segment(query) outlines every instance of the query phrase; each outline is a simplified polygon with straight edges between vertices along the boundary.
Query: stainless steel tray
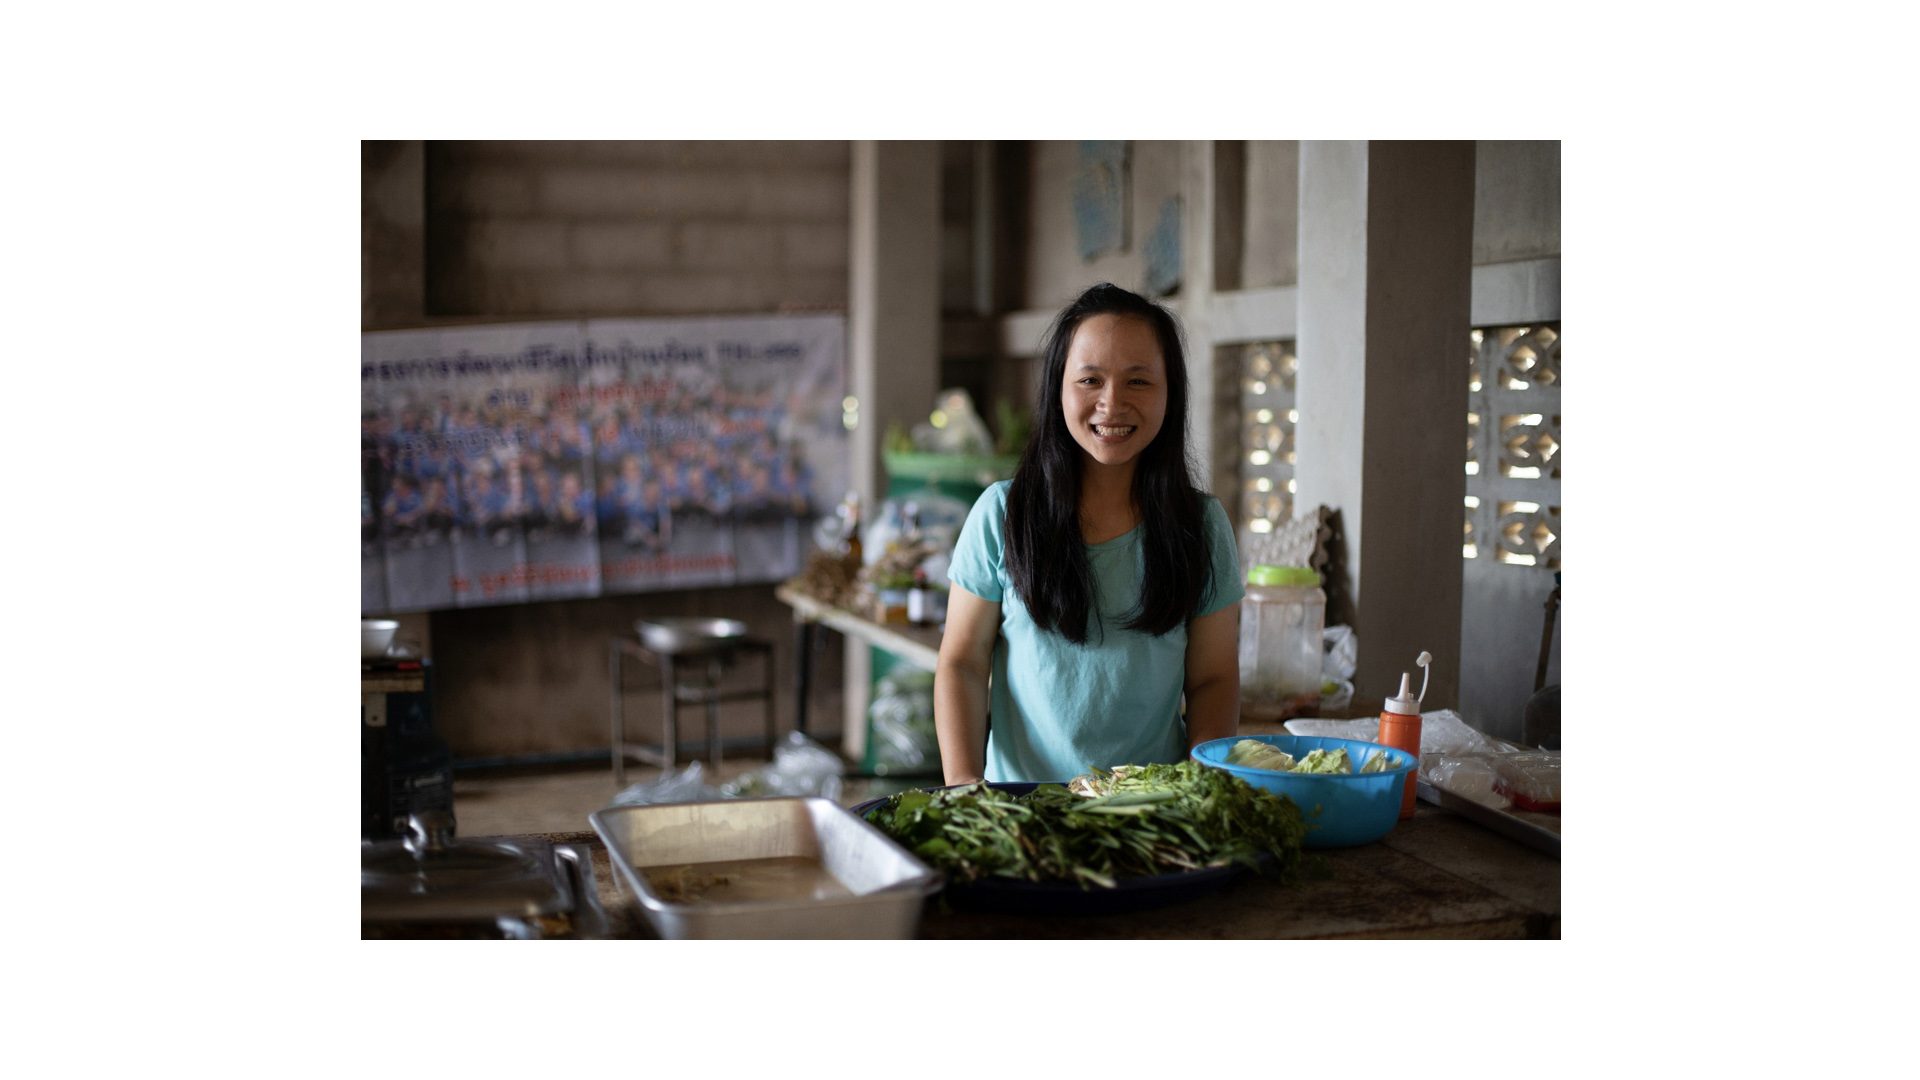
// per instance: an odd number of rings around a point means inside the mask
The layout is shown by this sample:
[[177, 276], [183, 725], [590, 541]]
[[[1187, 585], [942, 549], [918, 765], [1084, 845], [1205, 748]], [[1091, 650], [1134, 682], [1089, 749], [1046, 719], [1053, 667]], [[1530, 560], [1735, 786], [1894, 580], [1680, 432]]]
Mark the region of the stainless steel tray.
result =
[[[663, 938], [909, 938], [915, 934], [925, 898], [941, 886], [940, 876], [872, 826], [825, 798], [780, 797], [609, 807], [590, 814], [589, 821], [606, 846], [619, 883], [637, 900], [641, 913]], [[677, 903], [661, 897], [648, 881], [645, 869], [795, 856], [814, 858], [853, 895], [820, 899]]]
[[1486, 827], [1558, 858], [1561, 852], [1560, 834], [1513, 814], [1494, 809], [1430, 784], [1423, 779], [1418, 782], [1417, 794], [1421, 800], [1454, 812]]
[[657, 652], [670, 654], [712, 648], [737, 640], [747, 634], [748, 626], [740, 620], [719, 618], [660, 617], [636, 622], [636, 630], [645, 646]]

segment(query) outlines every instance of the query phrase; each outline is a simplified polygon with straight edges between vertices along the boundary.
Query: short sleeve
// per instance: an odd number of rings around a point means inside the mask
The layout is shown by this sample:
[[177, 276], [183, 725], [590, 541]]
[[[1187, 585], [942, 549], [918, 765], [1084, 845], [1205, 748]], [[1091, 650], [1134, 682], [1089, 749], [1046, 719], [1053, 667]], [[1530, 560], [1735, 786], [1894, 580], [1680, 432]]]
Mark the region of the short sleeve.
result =
[[983, 599], [997, 603], [1003, 599], [1002, 570], [1004, 563], [1004, 536], [1007, 481], [1000, 481], [989, 487], [976, 501], [957, 539], [948, 572], [950, 582]]
[[1212, 567], [1212, 584], [1198, 611], [1198, 615], [1208, 615], [1220, 610], [1243, 598], [1245, 593], [1239, 568], [1239, 559], [1231, 525], [1219, 500], [1213, 497], [1206, 497], [1205, 530]]

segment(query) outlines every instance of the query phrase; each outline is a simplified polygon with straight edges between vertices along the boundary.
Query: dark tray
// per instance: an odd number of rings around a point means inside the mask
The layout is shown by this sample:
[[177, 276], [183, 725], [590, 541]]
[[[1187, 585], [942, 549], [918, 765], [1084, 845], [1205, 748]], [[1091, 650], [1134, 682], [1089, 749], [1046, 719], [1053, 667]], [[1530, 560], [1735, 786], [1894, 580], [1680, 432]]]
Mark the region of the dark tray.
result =
[[[1119, 878], [1112, 888], [1061, 881], [1033, 882], [1009, 878], [985, 877], [966, 884], [948, 882], [942, 894], [955, 909], [1042, 914], [1104, 914], [1137, 911], [1183, 902], [1211, 893], [1247, 871], [1247, 867], [1236, 865], [1147, 876]], [[1015, 795], [1025, 795], [1041, 785], [1031, 782], [989, 783], [988, 787]], [[862, 819], [887, 799], [875, 798], [853, 805], [849, 811]], [[1263, 865], [1271, 860], [1271, 855], [1262, 851], [1256, 858]], [[922, 788], [926, 791], [946, 790], [948, 786]]]

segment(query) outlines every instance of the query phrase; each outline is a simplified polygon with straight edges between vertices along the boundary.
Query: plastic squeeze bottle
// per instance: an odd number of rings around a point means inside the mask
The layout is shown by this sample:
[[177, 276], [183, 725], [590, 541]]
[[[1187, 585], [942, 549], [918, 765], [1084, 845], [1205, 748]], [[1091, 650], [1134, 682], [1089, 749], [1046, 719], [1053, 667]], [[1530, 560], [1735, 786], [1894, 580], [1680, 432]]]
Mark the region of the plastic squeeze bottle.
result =
[[[1415, 663], [1424, 669], [1422, 690], [1418, 698], [1410, 694], [1410, 675], [1403, 672], [1398, 694], [1387, 700], [1381, 716], [1377, 742], [1419, 757], [1422, 725], [1420, 708], [1430, 675], [1431, 653], [1422, 651]], [[1413, 817], [1417, 786], [1417, 768], [1406, 776], [1399, 820]]]

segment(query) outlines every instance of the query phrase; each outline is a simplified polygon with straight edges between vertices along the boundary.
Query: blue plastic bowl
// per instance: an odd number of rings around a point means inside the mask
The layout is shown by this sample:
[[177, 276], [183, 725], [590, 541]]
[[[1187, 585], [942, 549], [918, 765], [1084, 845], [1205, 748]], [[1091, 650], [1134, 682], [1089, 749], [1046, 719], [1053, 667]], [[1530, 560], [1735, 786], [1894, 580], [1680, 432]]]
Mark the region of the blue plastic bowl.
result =
[[[1221, 769], [1261, 789], [1288, 796], [1300, 808], [1307, 830], [1304, 845], [1309, 848], [1333, 848], [1369, 843], [1383, 838], [1398, 822], [1405, 784], [1417, 765], [1417, 759], [1404, 751], [1370, 742], [1326, 737], [1286, 735], [1250, 735], [1211, 740], [1194, 748], [1190, 756], [1202, 765]], [[1396, 765], [1381, 773], [1323, 774], [1299, 774], [1227, 764], [1225, 759], [1232, 746], [1243, 739], [1259, 740], [1299, 759], [1312, 749], [1345, 749], [1356, 771], [1381, 750], [1395, 757]]]

